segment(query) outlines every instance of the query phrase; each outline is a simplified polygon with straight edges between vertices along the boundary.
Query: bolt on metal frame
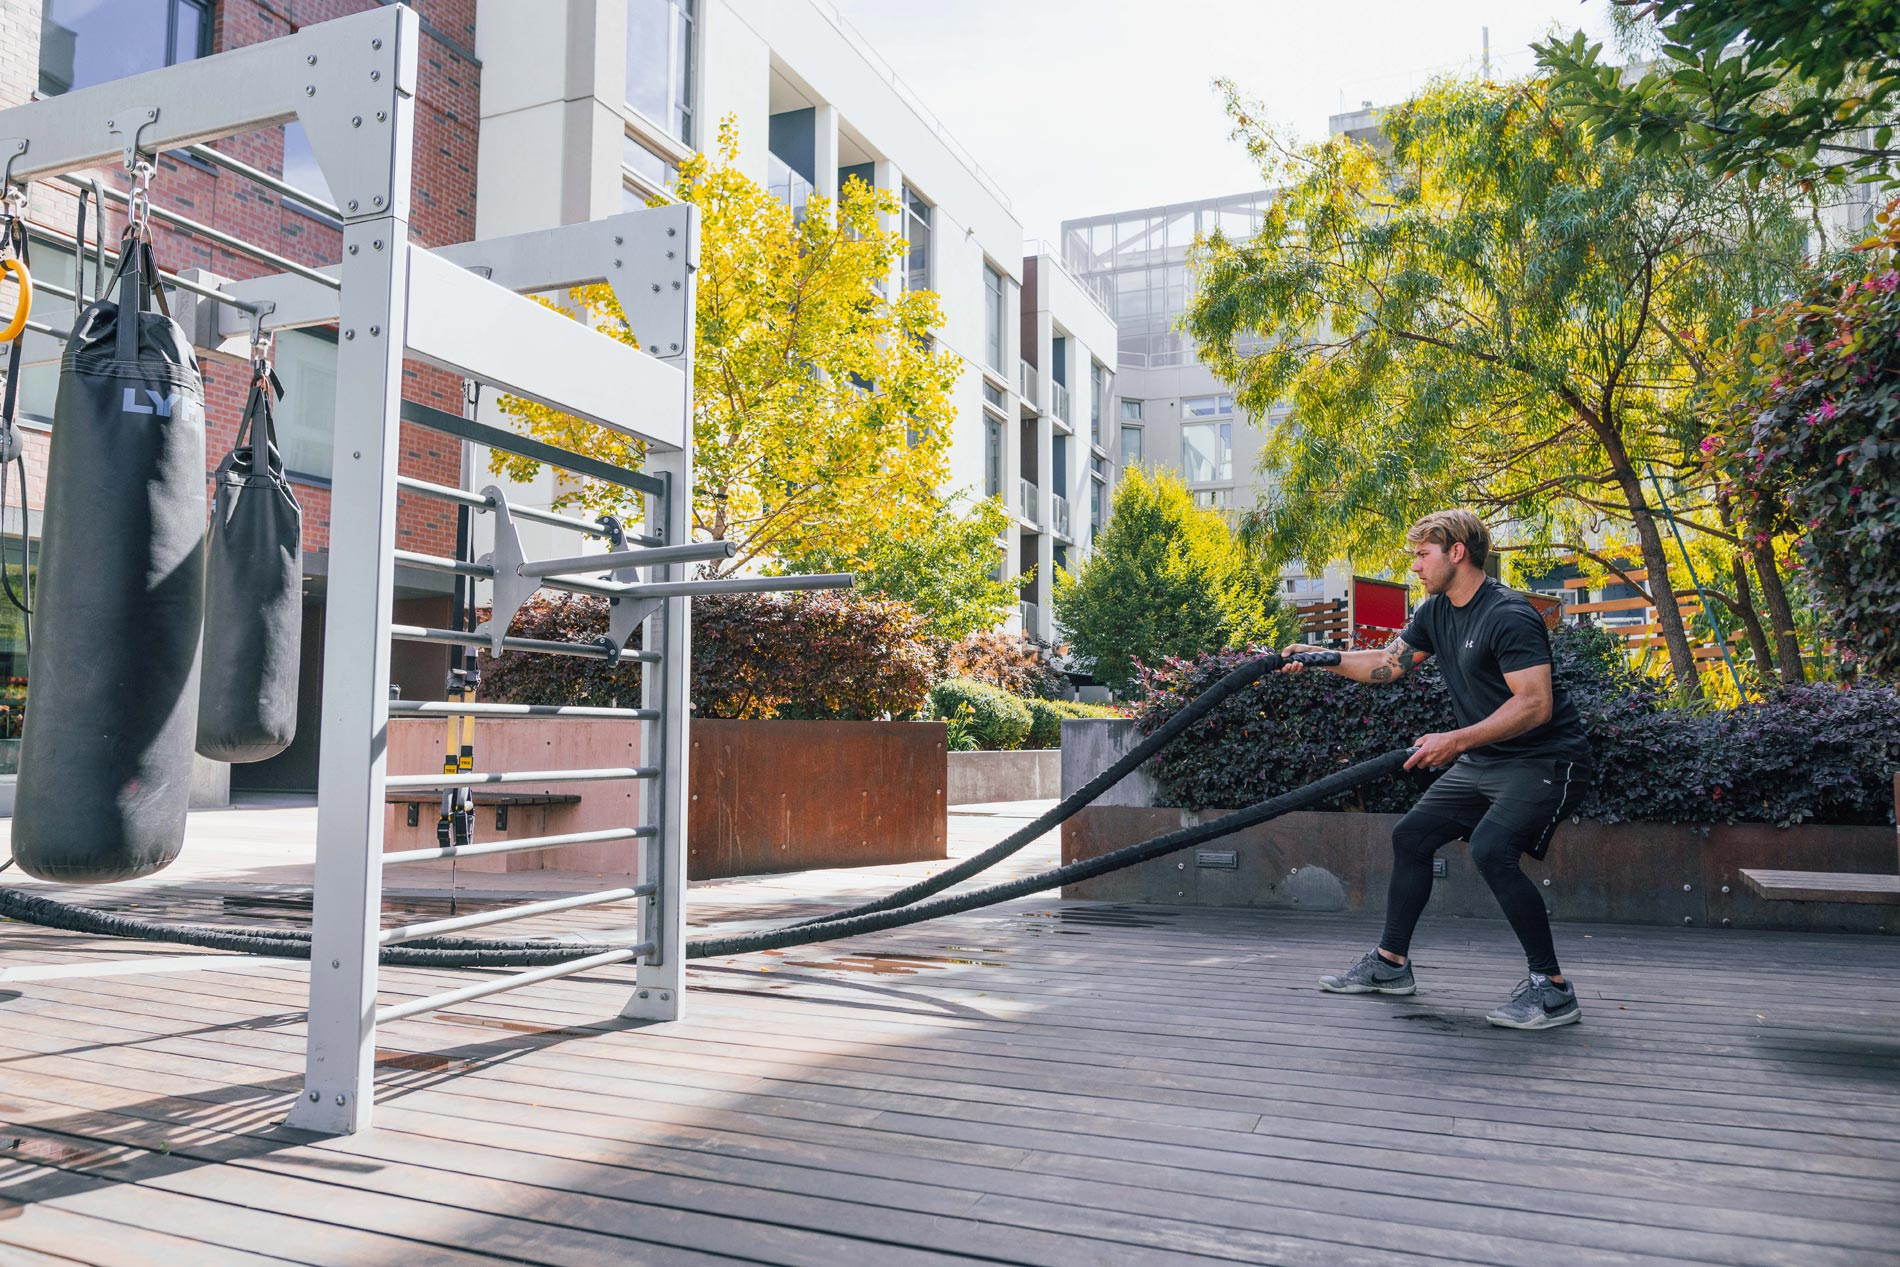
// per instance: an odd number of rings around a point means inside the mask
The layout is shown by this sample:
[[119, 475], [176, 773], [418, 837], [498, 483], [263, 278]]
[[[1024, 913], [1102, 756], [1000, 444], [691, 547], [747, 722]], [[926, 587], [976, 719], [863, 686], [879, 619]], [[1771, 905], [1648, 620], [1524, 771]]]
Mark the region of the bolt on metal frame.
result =
[[[793, 587], [785, 581], [691, 582], [687, 562], [709, 555], [689, 545], [693, 457], [690, 419], [696, 208], [675, 205], [547, 231], [429, 251], [409, 241], [418, 19], [396, 4], [305, 28], [291, 36], [0, 111], [0, 183], [25, 183], [300, 120], [342, 219], [342, 258], [333, 273], [296, 265], [270, 277], [178, 285], [202, 301], [180, 306], [179, 319], [205, 347], [271, 330], [335, 323], [339, 334], [313, 933], [305, 1082], [288, 1123], [330, 1135], [367, 1128], [372, 1120], [375, 1025], [616, 962], [637, 966], [624, 1016], [675, 1020], [682, 1008], [691, 594]], [[646, 444], [643, 532], [633, 534], [543, 511], [517, 514], [612, 541], [617, 553], [591, 565], [615, 574], [601, 586], [618, 606], [611, 639], [584, 645], [393, 624], [397, 492], [428, 494], [506, 518], [511, 511], [497, 489], [479, 495], [398, 475], [403, 359], [412, 357], [630, 435]], [[458, 784], [610, 778], [639, 780], [642, 822], [600, 832], [384, 854], [385, 790]], [[605, 891], [385, 932], [380, 925], [384, 864], [620, 838], [638, 848], [636, 883]], [[389, 777], [385, 765], [390, 713], [626, 717], [648, 727], [643, 766], [610, 769]], [[378, 1008], [378, 946], [408, 938], [622, 899], [636, 902], [637, 944]], [[501, 705], [392, 703], [388, 696], [391, 639], [636, 661], [645, 666], [638, 709], [544, 709]], [[637, 350], [554, 312], [519, 293], [607, 282], [648, 346]], [[564, 559], [542, 561], [533, 576], [515, 559], [517, 581], [579, 588]], [[797, 578], [798, 588], [849, 584], [842, 578]], [[282, 194], [323, 205], [282, 182], [263, 182]], [[638, 623], [643, 646], [621, 654]], [[238, 241], [246, 252], [269, 261], [270, 253]]]

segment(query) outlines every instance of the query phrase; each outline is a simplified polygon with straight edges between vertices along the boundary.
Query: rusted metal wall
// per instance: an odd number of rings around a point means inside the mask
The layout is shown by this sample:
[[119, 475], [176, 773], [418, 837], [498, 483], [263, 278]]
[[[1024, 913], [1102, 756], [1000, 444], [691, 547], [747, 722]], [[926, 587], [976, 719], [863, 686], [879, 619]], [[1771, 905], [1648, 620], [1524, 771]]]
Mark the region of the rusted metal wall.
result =
[[[1900, 912], [1888, 907], [1841, 903], [1768, 901], [1749, 892], [1739, 874], [1742, 868], [1894, 873], [1896, 859], [1893, 827], [1606, 824], [1586, 822], [1562, 826], [1544, 863], [1524, 860], [1556, 920], [1877, 932], [1896, 927]], [[1397, 814], [1295, 813], [1221, 840], [1065, 888], [1064, 897], [1112, 901], [1330, 911], [1382, 911], [1390, 868], [1390, 836]], [[1085, 809], [1063, 826], [1063, 861], [1092, 857], [1226, 812], [1195, 813], [1176, 809], [1110, 807]], [[1493, 897], [1469, 860], [1467, 846], [1456, 842], [1439, 850], [1448, 874], [1437, 880], [1428, 917], [1501, 917]]]
[[695, 719], [691, 726], [689, 876], [696, 879], [831, 867], [881, 865], [946, 858], [946, 728], [942, 723], [887, 722], [743, 721]]

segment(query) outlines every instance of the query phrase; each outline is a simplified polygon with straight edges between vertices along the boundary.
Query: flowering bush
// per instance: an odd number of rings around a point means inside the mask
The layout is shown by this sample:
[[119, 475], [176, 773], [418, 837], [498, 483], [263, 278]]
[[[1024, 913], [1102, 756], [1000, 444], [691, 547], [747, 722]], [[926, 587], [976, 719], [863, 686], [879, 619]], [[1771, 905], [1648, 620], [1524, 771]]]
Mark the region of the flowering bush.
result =
[[1866, 675], [1900, 681], [1900, 202], [1877, 216], [1878, 231], [1842, 266], [1820, 277], [1809, 293], [1766, 314], [1750, 362], [1724, 402], [1728, 423], [1702, 446], [1739, 487], [1736, 502], [1754, 531], [1763, 536], [1789, 534], [1844, 661]]
[[[1555, 677], [1583, 715], [1595, 769], [1580, 814], [1600, 821], [1881, 823], [1893, 821], [1892, 773], [1900, 767], [1900, 693], [1878, 686], [1817, 685], [1789, 689], [1727, 712], [1676, 708], [1652, 681], [1632, 673], [1615, 639], [1599, 628], [1561, 627], [1552, 636]], [[1155, 759], [1163, 805], [1243, 807], [1456, 724], [1434, 660], [1395, 683], [1370, 688], [1324, 672], [1268, 676], [1230, 698]], [[1145, 674], [1145, 695], [1135, 712], [1138, 730], [1150, 733], [1252, 653], [1221, 652], [1189, 660], [1171, 660]], [[1433, 776], [1412, 772], [1362, 788], [1323, 808], [1397, 812], [1408, 809]]]

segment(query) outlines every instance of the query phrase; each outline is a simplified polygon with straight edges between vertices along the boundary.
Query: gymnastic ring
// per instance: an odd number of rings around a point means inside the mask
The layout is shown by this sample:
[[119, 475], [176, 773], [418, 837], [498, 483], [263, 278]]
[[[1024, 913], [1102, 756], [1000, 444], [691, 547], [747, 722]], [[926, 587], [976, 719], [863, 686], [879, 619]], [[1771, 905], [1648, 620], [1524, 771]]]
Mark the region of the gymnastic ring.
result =
[[0, 343], [10, 342], [20, 337], [24, 331], [30, 315], [33, 290], [30, 274], [25, 264], [17, 258], [0, 259], [0, 281], [8, 271], [16, 275], [19, 286], [19, 296], [13, 316], [4, 328], [0, 328]]

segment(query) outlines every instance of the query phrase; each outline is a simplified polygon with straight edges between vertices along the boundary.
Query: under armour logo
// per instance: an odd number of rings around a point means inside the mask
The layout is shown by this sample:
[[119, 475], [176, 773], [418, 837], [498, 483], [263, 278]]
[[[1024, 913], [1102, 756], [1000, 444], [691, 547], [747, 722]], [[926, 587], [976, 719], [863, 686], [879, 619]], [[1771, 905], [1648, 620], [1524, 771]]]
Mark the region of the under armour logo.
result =
[[[161, 397], [158, 393], [149, 389], [137, 389], [129, 387], [124, 388], [122, 412], [148, 415], [155, 414], [160, 417], [168, 418], [172, 416], [173, 408], [179, 397], [177, 392]], [[137, 394], [140, 390], [151, 401], [150, 405], [143, 404], [137, 399]]]
[[1463, 644], [1465, 649], [1473, 649], [1475, 646], [1475, 640], [1468, 640]]

